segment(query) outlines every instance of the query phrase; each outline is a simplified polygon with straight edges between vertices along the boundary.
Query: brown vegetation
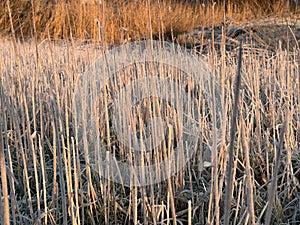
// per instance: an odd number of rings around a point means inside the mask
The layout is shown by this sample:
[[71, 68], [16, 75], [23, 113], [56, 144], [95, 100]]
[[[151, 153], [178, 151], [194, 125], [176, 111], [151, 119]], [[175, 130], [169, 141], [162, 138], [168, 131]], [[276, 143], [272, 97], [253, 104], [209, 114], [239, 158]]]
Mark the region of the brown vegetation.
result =
[[[267, 0], [263, 1], [218, 1], [213, 11], [211, 1], [205, 1], [207, 4], [200, 4], [199, 1], [183, 1], [169, 0], [151, 1], [147, 0], [139, 1], [122, 0], [94, 1], [88, 0], [52, 1], [22, 0], [20, 1], [9, 1], [12, 12], [12, 18], [16, 34], [21, 40], [33, 37], [34, 29], [35, 24], [37, 35], [40, 40], [47, 38], [49, 33], [52, 39], [68, 39], [72, 38], [85, 39], [92, 39], [99, 42], [100, 37], [108, 43], [119, 43], [126, 39], [136, 40], [142, 38], [147, 38], [151, 36], [158, 37], [165, 35], [171, 37], [192, 29], [198, 26], [209, 26], [213, 24], [220, 24], [226, 16], [235, 21], [243, 22], [268, 16], [284, 16], [295, 12], [290, 9], [285, 0], [279, 1], [271, 1]], [[0, 30], [3, 37], [11, 34], [8, 11], [7, 1], [0, 1]], [[99, 33], [99, 26], [101, 26], [101, 30]]]
[[[194, 97], [200, 134], [196, 153], [184, 168], [165, 181], [144, 187], [126, 186], [101, 177], [98, 170], [92, 167], [80, 140], [88, 137], [79, 127], [78, 113], [74, 108], [75, 89], [90, 75], [86, 73], [88, 67], [109, 48], [106, 44], [113, 44], [141, 38], [156, 37], [169, 38], [199, 25], [209, 26], [220, 23], [228, 16], [242, 22], [270, 15], [285, 16], [292, 12], [279, 7], [284, 1], [234, 1], [226, 5], [226, 14], [222, 4], [217, 4], [214, 9], [208, 5], [204, 8], [192, 1], [107, 1], [101, 5], [93, 2], [83, 4], [79, 1], [47, 1], [0, 1], [0, 29], [3, 37], [0, 43], [0, 153], [1, 180], [0, 224], [102, 224], [166, 224], [171, 224], [176, 220], [178, 224], [223, 224], [226, 219], [233, 224], [300, 224], [300, 61], [299, 39], [291, 48], [283, 49], [281, 41], [270, 51], [262, 43], [256, 46], [252, 35], [243, 43], [240, 97], [235, 103], [234, 85], [238, 62], [236, 46], [228, 49], [225, 31], [219, 36], [217, 54], [212, 34], [201, 57], [196, 47], [192, 53], [195, 58], [199, 57], [210, 66], [213, 76], [207, 78], [213, 85], [205, 90], [212, 96], [191, 93], [189, 85], [186, 92]], [[100, 101], [95, 121], [99, 121], [99, 143], [106, 143], [107, 151], [112, 151], [120, 161], [133, 162], [131, 153], [118, 142], [112, 127], [110, 109], [114, 95], [130, 79], [126, 78], [137, 68], [129, 68], [129, 74], [125, 70], [115, 74], [119, 79], [111, 82], [110, 91], [94, 98]], [[233, 159], [232, 194], [231, 208], [225, 213], [225, 196], [228, 157]], [[151, 114], [141, 115], [136, 112], [130, 119], [131, 124], [143, 124]], [[158, 103], [158, 108], [172, 119], [176, 118], [176, 112], [171, 108], [163, 108], [165, 103]], [[152, 109], [153, 99], [145, 99], [140, 110]], [[172, 153], [172, 142], [164, 143], [168, 148], [168, 154]], [[103, 28], [100, 36], [95, 18]], [[157, 152], [161, 159], [167, 156], [166, 152]], [[236, 115], [232, 115], [234, 103], [238, 109]], [[82, 41], [90, 37], [96, 44]], [[171, 128], [167, 140], [173, 140]], [[233, 123], [237, 131], [230, 134]], [[136, 163], [148, 163], [146, 158]], [[54, 39], [66, 39], [59, 42], [50, 41]], [[293, 30], [289, 29], [289, 35], [293, 37]], [[229, 148], [234, 153], [230, 157]], [[80, 39], [80, 46], [75, 40]], [[124, 59], [129, 55], [121, 55]], [[178, 73], [173, 69], [170, 73]], [[128, 128], [124, 133], [131, 132]]]

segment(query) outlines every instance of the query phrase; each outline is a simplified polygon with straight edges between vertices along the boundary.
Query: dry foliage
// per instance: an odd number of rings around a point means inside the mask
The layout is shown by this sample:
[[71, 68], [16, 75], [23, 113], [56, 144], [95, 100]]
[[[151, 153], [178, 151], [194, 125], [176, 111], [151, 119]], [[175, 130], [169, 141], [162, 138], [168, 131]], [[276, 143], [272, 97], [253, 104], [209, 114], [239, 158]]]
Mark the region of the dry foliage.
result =
[[[216, 57], [214, 65], [215, 79], [221, 90], [222, 110], [217, 112], [223, 118], [218, 138], [211, 142], [210, 138], [214, 135], [211, 126], [210, 112], [200, 107], [202, 129], [198, 152], [185, 169], [170, 179], [171, 183], [165, 182], [142, 188], [127, 188], [100, 178], [86, 163], [83, 151], [77, 143], [78, 135], [74, 129], [74, 112], [72, 108], [72, 98], [76, 83], [87, 67], [102, 51], [96, 48], [86, 46], [56, 45], [50, 42], [45, 42], [38, 46], [38, 59], [32, 43], [17, 44], [16, 57], [11, 40], [1, 42], [1, 113], [3, 144], [7, 173], [10, 220], [16, 224], [48, 223], [53, 224], [88, 224], [97, 223], [130, 224], [138, 220], [146, 224], [171, 221], [176, 216], [178, 222], [185, 223], [188, 213], [188, 201], [191, 201], [193, 223], [203, 224], [214, 221], [218, 222], [222, 221], [224, 200], [225, 170], [229, 138], [231, 111], [233, 99], [233, 85], [237, 64], [236, 51], [226, 52]], [[299, 142], [300, 133], [299, 94], [299, 51], [288, 52], [278, 49], [276, 53], [255, 49], [244, 50], [242, 73], [242, 84], [237, 125], [234, 164], [233, 198], [231, 219], [234, 224], [251, 222], [263, 223], [264, 213], [268, 205], [269, 185], [273, 178], [277, 177], [272, 223], [285, 223], [296, 224], [300, 221], [299, 202], [300, 159]], [[284, 142], [279, 160], [278, 175], [274, 174], [275, 152], [280, 142]], [[279, 137], [284, 122], [287, 127], [282, 140]], [[111, 145], [119, 146], [114, 137], [110, 137]], [[215, 167], [211, 167], [211, 158], [216, 156]], [[172, 214], [171, 205], [176, 213]], [[172, 189], [172, 195], [167, 194]]]
[[[116, 43], [121, 41], [120, 27], [124, 27], [133, 39], [149, 35], [150, 31], [157, 34], [165, 34], [168, 29], [180, 32], [201, 22], [209, 24], [209, 18], [199, 16], [196, 6], [186, 3], [172, 4], [172, 9], [182, 21], [174, 16], [170, 22], [167, 9], [162, 10], [164, 21], [153, 16], [150, 24], [118, 10], [125, 10], [137, 16], [149, 15], [149, 0], [143, 3], [112, 1], [101, 8], [99, 4], [93, 3], [82, 5], [77, 1], [44, 5], [37, 0], [35, 6], [36, 31], [31, 29], [32, 14], [28, 17], [15, 7], [26, 7], [31, 10], [30, 2], [21, 2], [19, 6], [12, 4], [13, 24], [19, 37], [26, 39], [25, 31], [47, 39], [41, 42], [30, 40], [22, 42], [3, 38], [0, 44], [0, 132], [1, 192], [0, 224], [25, 224], [138, 224], [172, 224], [175, 219], [178, 224], [221, 224], [225, 221], [224, 214], [226, 175], [234, 93], [234, 84], [238, 61], [236, 48], [227, 51], [223, 37], [219, 52], [207, 51], [203, 57], [208, 61], [214, 74], [213, 79], [219, 98], [206, 98], [206, 102], [201, 102], [199, 94], [195, 99], [198, 104], [198, 120], [201, 130], [197, 151], [194, 158], [187, 163], [186, 167], [167, 180], [154, 185], [143, 187], [127, 187], [100, 177], [97, 171], [90, 167], [79, 140], [82, 135], [75, 124], [76, 113], [73, 103], [74, 91], [86, 70], [97, 57], [107, 50], [107, 46], [90, 44], [76, 45], [75, 37], [83, 38], [85, 29], [93, 38], [98, 38], [97, 28], [94, 22], [96, 17], [104, 26], [107, 34], [100, 37]], [[300, 212], [300, 66], [299, 49], [282, 50], [280, 46], [271, 52], [263, 48], [252, 47], [252, 41], [243, 44], [242, 77], [236, 124], [237, 130], [233, 147], [233, 192], [230, 217], [231, 224], [262, 224], [266, 221], [272, 224], [300, 224]], [[106, 116], [104, 124], [100, 123], [100, 139], [118, 153], [118, 160], [128, 160], [125, 149], [121, 147], [108, 126], [110, 117]], [[9, 34], [9, 18], [1, 17], [0, 22], [4, 34]], [[50, 36], [58, 38], [68, 37], [72, 33], [73, 41], [52, 42]], [[195, 16], [195, 21], [191, 22], [181, 15], [183, 9]], [[133, 125], [145, 119], [138, 115], [131, 118]], [[99, 118], [110, 110], [106, 104], [100, 110]], [[241, 15], [254, 15], [245, 9], [236, 16], [245, 19]], [[162, 111], [175, 118], [176, 112], [169, 110]], [[223, 15], [216, 12], [214, 19], [222, 21]], [[44, 7], [48, 7], [48, 14], [37, 13]], [[221, 106], [218, 111], [213, 107], [216, 102]], [[6, 5], [2, 2], [1, 10], [6, 10]], [[87, 6], [95, 11], [85, 12]], [[126, 73], [121, 75], [126, 83]], [[214, 114], [221, 120], [214, 121]], [[169, 0], [159, 4], [170, 4]], [[142, 103], [148, 105], [151, 99]], [[155, 15], [159, 18], [159, 9]], [[123, 19], [120, 25], [120, 14]]]
[[[27, 39], [33, 37], [35, 24], [36, 29], [39, 39], [48, 38], [48, 31], [53, 39], [70, 39], [71, 37], [81, 39], [91, 39], [95, 41], [104, 40], [109, 43], [122, 43], [125, 39], [136, 40], [142, 38], [147, 38], [151, 36], [157, 38], [166, 36], [170, 39], [174, 36], [199, 26], [207, 26], [213, 23], [218, 24], [223, 21], [224, 17], [228, 17], [235, 21], [247, 21], [272, 15], [281, 16], [293, 13], [284, 1], [256, 1], [226, 1], [226, 6], [220, 1], [214, 7], [214, 11], [210, 0], [205, 4], [200, 4], [199, 1], [183, 1], [169, 0], [153, 1], [145, 0], [139, 1], [121, 0], [99, 1], [88, 0], [84, 1], [80, 0], [59, 1], [20, 0], [22, 1], [10, 1], [13, 22], [16, 34], [21, 40]], [[7, 1], [0, 1], [0, 27], [1, 35], [6, 36], [11, 34], [7, 5]], [[99, 33], [99, 26], [102, 28]]]

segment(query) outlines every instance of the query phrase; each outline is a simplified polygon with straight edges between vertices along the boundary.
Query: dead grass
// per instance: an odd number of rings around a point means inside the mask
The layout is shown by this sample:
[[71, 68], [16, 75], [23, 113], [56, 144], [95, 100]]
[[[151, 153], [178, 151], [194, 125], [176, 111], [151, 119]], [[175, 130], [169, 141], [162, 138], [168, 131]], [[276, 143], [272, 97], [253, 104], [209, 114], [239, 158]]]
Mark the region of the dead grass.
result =
[[[91, 39], [95, 41], [103, 40], [110, 44], [116, 43], [123, 43], [126, 39], [134, 40], [151, 37], [172, 39], [172, 35], [176, 36], [181, 33], [192, 29], [198, 26], [209, 26], [213, 24], [219, 24], [224, 20], [224, 16], [230, 18], [235, 21], [243, 22], [272, 15], [281, 16], [285, 16], [292, 13], [282, 1], [276, 1], [271, 6], [264, 1], [233, 1], [226, 4], [218, 4], [214, 6], [214, 18], [212, 21], [212, 5], [208, 3], [205, 6], [200, 4], [192, 4], [188, 1], [174, 1], [170, 0], [158, 1], [129, 1], [121, 0], [105, 1], [101, 4], [97, 1], [86, 1], [83, 4], [81, 0], [61, 1], [55, 1], [50, 2], [33, 0], [34, 1], [10, 1], [12, 12], [12, 17], [17, 37], [22, 40], [26, 40], [33, 37], [34, 29], [33, 24], [35, 24], [37, 33], [40, 40], [47, 38], [49, 32], [52, 39], [65, 39], [76, 38], [81, 40], [86, 39]], [[0, 24], [1, 36], [7, 36], [11, 34], [7, 6], [6, 1], [1, 1], [0, 6]], [[99, 33], [99, 26], [101, 26], [101, 30]], [[32, 16], [34, 12], [34, 19]], [[34, 6], [30, 3], [33, 2]]]
[[[167, 34], [167, 28], [181, 32], [179, 22], [173, 23], [156, 19], [161, 11], [152, 14], [152, 22], [143, 22], [126, 14], [122, 14], [122, 25], [113, 23], [112, 16], [119, 10], [108, 4], [103, 8], [96, 10], [99, 5], [91, 4], [94, 14], [87, 13], [77, 1], [66, 4], [49, 5], [49, 14], [41, 14], [36, 0], [36, 35], [47, 40], [36, 42], [31, 39], [22, 42], [17, 39], [2, 38], [0, 45], [0, 117], [0, 130], [1, 192], [0, 223], [25, 224], [135, 224], [139, 221], [144, 224], [171, 224], [175, 221], [182, 224], [224, 224], [226, 176], [231, 124], [234, 96], [234, 82], [238, 62], [236, 48], [228, 52], [222, 42], [218, 53], [209, 51], [202, 57], [210, 64], [213, 74], [208, 90], [212, 98], [202, 95], [195, 97], [197, 107], [200, 135], [196, 154], [187, 164], [185, 168], [159, 184], [142, 187], [129, 187], [104, 179], [89, 163], [85, 150], [79, 141], [89, 137], [78, 129], [77, 113], [74, 109], [74, 93], [85, 72], [92, 62], [107, 50], [107, 46], [90, 44], [76, 45], [75, 37], [84, 37], [84, 29], [95, 39], [99, 38], [94, 21], [96, 17], [107, 30], [111, 22], [114, 26], [100, 38], [116, 43], [127, 36], [119, 32], [120, 26], [126, 28], [132, 39], [154, 35]], [[299, 224], [300, 166], [300, 68], [299, 49], [282, 50], [280, 46], [274, 51], [270, 52], [262, 48], [251, 48], [251, 39], [243, 51], [240, 95], [237, 114], [235, 140], [233, 146], [233, 192], [229, 220], [234, 224], [262, 224], [267, 221], [271, 224]], [[99, 115], [99, 140], [109, 146], [104, 158], [111, 149], [118, 159], [141, 165], [148, 159], [133, 161], [137, 158], [119, 144], [110, 125], [110, 98], [113, 91], [119, 91], [121, 85], [112, 82], [112, 91], [100, 96]], [[24, 15], [13, 7], [30, 7], [30, 3], [23, 2], [18, 6], [12, 4], [12, 22], [20, 38], [34, 36], [29, 17], [24, 21], [19, 19]], [[127, 9], [135, 15], [146, 15], [150, 8], [145, 4], [113, 2], [123, 10]], [[167, 142], [158, 154], [161, 160], [173, 151], [171, 141], [177, 130], [169, 129]], [[149, 116], [135, 112], [130, 123], [142, 126]], [[57, 38], [68, 37], [72, 33], [74, 42], [64, 41], [54, 44], [49, 36]], [[2, 17], [0, 21], [4, 34], [9, 34], [9, 19]], [[160, 112], [172, 119], [177, 116], [173, 109], [163, 108]], [[180, 9], [173, 6], [172, 10], [180, 14], [184, 7], [190, 12], [191, 6], [180, 3]], [[198, 19], [207, 24], [211, 23], [207, 17], [195, 16], [195, 26]], [[215, 8], [215, 24], [223, 18]], [[184, 16], [182, 29], [192, 26]], [[153, 99], [143, 101], [146, 112]], [[121, 82], [127, 82], [126, 73], [116, 74], [125, 79]], [[50, 22], [40, 26], [47, 15]], [[51, 7], [55, 7], [56, 17], [52, 16]], [[81, 16], [73, 14], [78, 8]], [[165, 19], [169, 11], [163, 10]], [[158, 108], [166, 105], [158, 102]], [[160, 4], [170, 4], [166, 1]]]
[[[209, 102], [199, 109], [202, 130], [197, 154], [188, 164], [186, 168], [165, 182], [142, 188], [126, 187], [99, 177], [95, 171], [91, 169], [78, 142], [81, 134], [74, 130], [74, 114], [72, 100], [78, 80], [91, 62], [103, 52], [100, 48], [72, 46], [68, 43], [57, 45], [47, 41], [37, 46], [39, 58], [37, 62], [35, 46], [30, 43], [17, 43], [15, 52], [11, 41], [3, 40], [1, 44], [0, 68], [1, 74], [2, 137], [8, 184], [8, 196], [2, 196], [9, 199], [10, 221], [15, 224], [83, 224], [124, 223], [131, 224], [139, 220], [145, 224], [171, 223], [175, 216], [178, 223], [185, 223], [188, 217], [188, 202], [191, 202], [193, 224], [218, 223], [223, 222], [225, 193], [225, 177], [231, 113], [233, 102], [233, 85], [237, 64], [236, 51], [226, 52], [222, 55], [215, 55], [214, 69], [215, 81], [220, 89], [222, 110], [215, 112], [222, 117], [218, 135], [210, 141], [214, 135], [211, 111], [214, 107]], [[293, 224], [299, 223], [299, 167], [300, 163], [299, 138], [300, 120], [299, 115], [300, 99], [298, 51], [288, 52], [278, 49], [276, 53], [270, 53], [262, 49], [244, 50], [242, 62], [242, 84], [237, 123], [236, 141], [234, 146], [234, 155], [233, 198], [230, 219], [233, 224], [264, 223], [264, 214], [267, 210], [270, 184], [276, 182], [271, 220], [272, 224], [286, 223]], [[106, 142], [117, 149], [120, 148], [109, 130], [110, 136], [106, 133]], [[282, 141], [282, 151], [277, 156], [276, 149]], [[286, 123], [286, 131], [280, 139], [283, 123]], [[116, 157], [126, 160], [126, 154], [122, 153]], [[4, 186], [1, 186], [2, 194], [5, 195]], [[137, 116], [136, 123], [142, 119]]]

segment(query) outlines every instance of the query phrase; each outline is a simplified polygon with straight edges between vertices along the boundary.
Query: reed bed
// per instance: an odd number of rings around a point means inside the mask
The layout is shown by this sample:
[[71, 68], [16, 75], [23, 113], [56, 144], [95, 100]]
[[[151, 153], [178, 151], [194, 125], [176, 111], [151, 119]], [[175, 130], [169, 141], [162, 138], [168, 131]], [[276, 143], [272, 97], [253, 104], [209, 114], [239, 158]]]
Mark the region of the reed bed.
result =
[[[141, 62], [124, 68], [115, 74], [102, 91], [94, 93], [89, 91], [96, 86], [98, 77], [87, 78], [89, 69], [98, 58], [104, 56], [115, 44], [128, 42], [136, 39], [156, 37], [163, 40], [170, 34], [179, 33], [202, 23], [212, 25], [224, 19], [221, 5], [204, 10], [202, 6], [195, 6], [189, 1], [176, 5], [174, 1], [110, 1], [105, 5], [94, 2], [60, 1], [46, 5], [39, 1], [23, 1], [18, 5], [13, 1], [6, 1], [1, 8], [9, 16], [0, 18], [0, 26], [4, 36], [11, 33], [12, 39], [3, 36], [0, 43], [0, 147], [1, 181], [0, 224], [206, 224], [269, 224], [299, 224], [300, 219], [300, 56], [299, 48], [284, 50], [280, 44], [272, 51], [252, 45], [251, 39], [243, 43], [242, 58], [238, 57], [238, 48], [226, 49], [224, 35], [216, 50], [213, 46], [200, 54], [196, 48], [188, 51], [195, 58], [208, 65], [211, 71], [203, 81], [187, 79], [188, 75], [174, 67], [168, 68], [155, 63], [145, 65]], [[121, 112], [124, 104], [118, 105], [114, 98], [122, 91], [122, 87], [143, 78], [145, 74], [169, 78], [186, 90], [188, 112], [193, 116], [199, 136], [195, 145], [195, 153], [182, 169], [151, 185], [137, 186], [137, 179], [129, 178], [129, 185], [112, 179], [111, 167], [102, 168], [89, 155], [90, 144], [103, 147], [98, 157], [108, 159], [112, 153], [117, 160], [139, 166], [159, 163], [173, 154], [183, 122], [179, 120], [179, 112], [166, 101], [161, 101], [152, 94], [157, 94], [149, 83], [138, 87], [148, 91], [151, 98], [145, 98], [139, 102], [140, 107], [120, 116], [112, 111], [113, 107]], [[133, 152], [129, 149], [145, 137], [144, 129], [150, 118], [161, 115], [167, 122], [166, 127], [152, 126], [150, 132], [154, 133], [153, 143], [162, 135], [166, 137], [161, 146], [146, 154]], [[92, 125], [81, 119], [89, 116], [78, 110], [77, 99], [82, 103], [82, 107], [94, 113], [94, 124], [97, 129], [92, 134], [86, 131]], [[127, 137], [130, 132], [134, 134], [129, 146], [124, 146], [113, 122], [121, 125], [128, 122], [132, 126], [121, 130], [121, 136]], [[240, 20], [250, 18], [251, 6], [244, 3], [244, 10], [227, 6]], [[239, 60], [241, 80], [239, 92], [234, 89]], [[77, 93], [81, 83], [95, 79], [91, 84], [78, 93], [89, 93], [89, 97]], [[44, 7], [49, 7], [46, 14], [39, 13]], [[122, 54], [118, 56], [126, 61], [128, 54]], [[232, 179], [228, 182], [228, 171], [232, 171]], [[170, 43], [172, 52], [178, 43]], [[140, 177], [151, 181], [155, 176]], [[269, 11], [278, 5], [270, 6], [265, 2]], [[232, 160], [232, 167], [228, 169], [228, 159]], [[146, 16], [147, 20], [139, 20], [140, 16]], [[178, 47], [175, 51], [182, 51], [184, 47]], [[128, 97], [119, 94], [120, 100]], [[96, 141], [91, 143], [89, 134]], [[195, 87], [195, 81], [203, 85]], [[119, 45], [121, 52], [125, 45]], [[89, 105], [91, 98], [95, 104]], [[192, 17], [193, 21], [185, 20]]]
[[[210, 4], [214, 1], [182, 0], [112, 0], [107, 1], [89, 0], [77, 0], [59, 1], [55, 0], [41, 1], [35, 0], [9, 1], [5, 0], [0, 2], [0, 35], [5, 37], [12, 34], [10, 28], [9, 14], [7, 4], [9, 2], [12, 13], [12, 19], [15, 29], [15, 35], [22, 40], [27, 40], [36, 36], [41, 40], [48, 38], [48, 32], [52, 39], [70, 39], [75, 38], [81, 40], [85, 39], [91, 41], [98, 42], [105, 41], [111, 44], [119, 44], [131, 40], [138, 40], [142, 38], [167, 38], [171, 40], [175, 37], [182, 33], [193, 29], [198, 26], [210, 26], [213, 24], [219, 24], [223, 21], [225, 16], [235, 21], [243, 22], [272, 16], [285, 17], [292, 14], [299, 13], [299, 8], [291, 8], [287, 0], [257, 1], [233, 0], [216, 1], [217, 4]], [[212, 13], [213, 9], [215, 13], [214, 18], [212, 18]]]
[[[199, 102], [197, 110], [200, 135], [196, 153], [184, 168], [164, 181], [143, 187], [127, 186], [105, 179], [91, 166], [79, 141], [83, 134], [77, 130], [73, 100], [76, 87], [90, 65], [107, 50], [94, 45], [86, 46], [73, 45], [68, 42], [57, 44], [47, 41], [37, 44], [29, 42], [16, 42], [15, 49], [11, 40], [2, 39], [1, 44], [0, 66], [1, 74], [0, 84], [1, 102], [1, 188], [2, 197], [1, 206], [1, 225], [8, 221], [13, 224], [138, 224], [171, 224], [175, 221], [179, 224], [219, 224], [224, 222], [226, 175], [233, 103], [235, 75], [237, 70], [237, 50], [200, 56], [210, 65], [213, 75], [210, 79], [213, 83], [220, 101], [215, 97], [202, 103], [199, 96], [194, 98]], [[299, 190], [300, 172], [300, 92], [299, 49], [288, 52], [279, 48], [274, 52], [258, 49], [244, 48], [242, 60], [240, 98], [238, 105], [234, 146], [232, 194], [230, 217], [231, 224], [262, 224], [266, 221], [272, 224], [298, 224], [300, 220]], [[109, 107], [110, 97], [103, 95], [99, 98], [105, 101], [99, 109], [99, 118], [104, 115], [99, 124], [99, 139], [109, 145], [120, 160], [128, 160], [132, 163], [147, 163], [147, 160], [134, 162], [134, 156], [128, 158], [128, 152], [116, 139], [110, 126]], [[136, 111], [130, 119], [133, 124], [138, 124], [146, 119]], [[175, 110], [162, 108], [161, 112], [171, 119], [177, 116]], [[143, 101], [144, 105], [153, 105], [153, 99]], [[123, 82], [127, 82], [126, 73], [117, 75], [124, 78]], [[167, 148], [172, 152], [172, 144], [166, 143]], [[119, 90], [119, 86], [112, 82], [114, 90]], [[176, 129], [167, 134], [177, 133]], [[129, 67], [127, 76], [132, 72]], [[214, 107], [217, 101], [219, 108]], [[159, 102], [160, 107], [165, 103]]]

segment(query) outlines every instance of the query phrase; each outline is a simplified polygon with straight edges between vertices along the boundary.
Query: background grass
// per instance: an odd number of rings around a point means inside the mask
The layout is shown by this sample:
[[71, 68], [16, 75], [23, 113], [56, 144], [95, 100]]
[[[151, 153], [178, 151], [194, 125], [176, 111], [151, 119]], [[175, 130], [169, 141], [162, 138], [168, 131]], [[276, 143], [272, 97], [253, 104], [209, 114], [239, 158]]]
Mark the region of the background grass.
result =
[[[123, 186], [101, 178], [89, 165], [78, 142], [78, 132], [74, 127], [73, 95], [79, 78], [84, 75], [87, 67], [107, 48], [103, 45], [76, 45], [76, 38], [85, 40], [85, 30], [94, 43], [100, 42], [96, 18], [105, 29], [100, 38], [110, 44], [124, 42], [129, 36], [132, 40], [144, 37], [168, 37], [200, 25], [219, 24], [224, 18], [224, 4], [215, 5], [214, 16], [211, 6], [204, 7], [190, 2], [160, 1], [127, 2], [109, 1], [102, 5], [95, 3], [82, 4], [78, 1], [47, 3], [38, 1], [22, 2], [11, 1], [12, 22], [16, 32], [17, 39], [12, 38], [7, 5], [3, 1], [0, 8], [4, 13], [0, 19], [2, 39], [0, 46], [0, 129], [1, 195], [0, 224], [27, 224], [135, 224], [139, 221], [144, 224], [172, 224], [176, 217], [177, 224], [221, 224], [224, 220], [225, 189], [231, 114], [234, 98], [233, 90], [238, 61], [236, 47], [227, 52], [224, 40], [218, 52], [210, 50], [202, 56], [209, 64], [214, 74], [213, 78], [220, 91], [222, 110], [216, 111], [221, 117], [220, 137], [215, 135], [212, 117], [212, 102], [199, 106], [201, 129], [198, 152], [184, 169], [165, 182], [141, 188]], [[300, 69], [299, 48], [283, 50], [280, 46], [271, 52], [263, 48], [253, 48], [250, 39], [244, 45], [242, 64], [242, 79], [234, 151], [233, 197], [230, 218], [233, 224], [264, 224], [267, 212], [271, 211], [271, 224], [300, 224], [300, 196]], [[293, 12], [286, 9], [278, 10], [281, 2], [270, 4], [266, 0], [226, 4], [226, 15], [241, 21], [260, 18], [266, 15], [286, 16]], [[113, 146], [120, 147], [113, 137], [109, 137]], [[67, 39], [57, 43], [50, 39]], [[275, 183], [274, 194], [269, 185]], [[119, 27], [127, 28], [122, 34]], [[270, 206], [270, 196], [275, 196]]]
[[[34, 23], [38, 38], [42, 40], [48, 37], [48, 31], [52, 39], [70, 39], [72, 34], [73, 38], [83, 39], [87, 38], [95, 41], [99, 41], [99, 36], [109, 44], [118, 43], [122, 42], [126, 39], [136, 40], [141, 38], [158, 37], [162, 35], [169, 36], [176, 36], [180, 33], [190, 30], [198, 26], [209, 26], [213, 24], [219, 24], [227, 17], [235, 21], [243, 22], [270, 16], [276, 16], [280, 17], [289, 15], [297, 12], [297, 9], [293, 8], [285, 0], [277, 1], [271, 1], [267, 0], [261, 1], [239, 1], [235, 0], [221, 1], [217, 1], [213, 11], [211, 1], [202, 1], [206, 3], [201, 5], [199, 1], [158, 0], [156, 1], [140, 0], [142, 1], [119, 0], [102, 1], [102, 5], [98, 3], [101, 1], [84, 1], [80, 0], [60, 1], [48, 1], [26, 0], [24, 1], [10, 1], [13, 22], [16, 35], [22, 40], [32, 38], [34, 33]], [[8, 11], [6, 1], [0, 1], [0, 27], [1, 35], [6, 36], [11, 34]], [[99, 26], [101, 26], [101, 31], [99, 35]], [[214, 18], [211, 17], [214, 10]]]

